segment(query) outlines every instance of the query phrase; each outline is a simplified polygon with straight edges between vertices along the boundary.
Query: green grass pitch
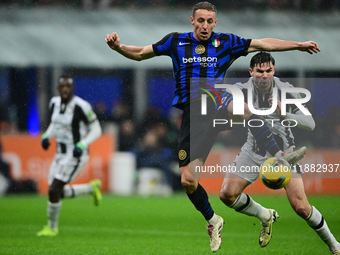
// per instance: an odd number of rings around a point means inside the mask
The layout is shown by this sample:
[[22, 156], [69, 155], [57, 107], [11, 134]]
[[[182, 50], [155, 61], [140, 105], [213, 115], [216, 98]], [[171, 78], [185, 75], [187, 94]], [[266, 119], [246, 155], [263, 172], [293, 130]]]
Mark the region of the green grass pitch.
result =
[[[0, 254], [20, 254], [24, 255], [51, 254], [150, 254], [212, 254], [209, 245], [209, 238], [206, 232], [204, 219], [189, 201], [185, 194], [180, 193], [170, 197], [150, 197], [146, 198], [137, 196], [125, 197], [109, 195], [104, 195], [102, 203], [99, 207], [94, 207], [91, 196], [64, 200], [59, 223], [59, 235], [55, 237], [36, 237], [36, 233], [46, 224], [46, 212], [47, 196], [8, 196], [0, 198]], [[260, 226], [258, 219], [237, 213], [223, 205], [216, 196], [211, 196], [210, 200], [215, 212], [223, 217], [226, 222], [222, 235], [223, 244], [217, 254], [270, 254], [309, 255], [330, 254], [327, 247], [307, 224], [293, 212], [285, 196], [270, 197], [252, 196], [256, 201], [269, 208], [274, 208], [281, 214], [278, 222], [274, 224], [272, 240], [266, 248], [260, 248], [258, 241]], [[309, 201], [321, 211], [336, 238], [340, 241], [340, 196], [310, 196]]]

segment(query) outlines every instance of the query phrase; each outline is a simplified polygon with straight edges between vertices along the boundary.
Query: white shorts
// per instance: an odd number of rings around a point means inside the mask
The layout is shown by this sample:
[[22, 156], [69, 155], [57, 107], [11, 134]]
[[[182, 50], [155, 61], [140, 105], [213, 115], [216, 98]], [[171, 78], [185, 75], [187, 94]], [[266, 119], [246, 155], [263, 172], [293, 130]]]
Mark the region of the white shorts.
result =
[[72, 157], [74, 156], [73, 155], [69, 153], [65, 154], [57, 153], [55, 156], [53, 161], [50, 167], [48, 179], [48, 184], [51, 185], [54, 178], [55, 179], [56, 179], [66, 183], [69, 183], [73, 181], [83, 169], [89, 158], [89, 154], [85, 153], [79, 158]]
[[[250, 182], [250, 186], [254, 183], [259, 176], [259, 171], [262, 164], [267, 158], [255, 154], [255, 152], [251, 151], [242, 150], [236, 157], [230, 168], [228, 169], [227, 173], [231, 173], [236, 175]], [[300, 167], [297, 167], [293, 169], [292, 170], [293, 173], [298, 173], [302, 176], [303, 172], [301, 172]]]

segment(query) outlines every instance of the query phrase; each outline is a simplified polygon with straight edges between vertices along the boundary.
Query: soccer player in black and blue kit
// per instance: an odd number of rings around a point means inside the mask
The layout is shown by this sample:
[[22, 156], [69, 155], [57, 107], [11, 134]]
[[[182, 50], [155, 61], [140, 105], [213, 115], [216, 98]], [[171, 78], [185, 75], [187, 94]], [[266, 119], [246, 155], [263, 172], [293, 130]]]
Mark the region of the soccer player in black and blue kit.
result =
[[[142, 47], [121, 44], [117, 33], [107, 34], [105, 40], [109, 47], [129, 59], [139, 61], [162, 55], [171, 57], [173, 64], [173, 70], [176, 81], [176, 88], [173, 106], [183, 110], [183, 115], [181, 128], [178, 141], [178, 153], [181, 176], [181, 182], [190, 200], [206, 219], [208, 233], [210, 237], [210, 248], [214, 253], [219, 249], [222, 241], [220, 236], [224, 221], [221, 217], [215, 214], [209, 202], [207, 193], [198, 182], [198, 175], [195, 171], [196, 167], [202, 166], [208, 155], [218, 133], [223, 129], [213, 128], [210, 121], [214, 119], [228, 119], [238, 123], [244, 120], [259, 119], [256, 115], [252, 114], [245, 103], [245, 113], [241, 115], [233, 115], [233, 96], [223, 91], [218, 91], [222, 104], [221, 110], [216, 110], [212, 100], [208, 101], [206, 116], [202, 116], [198, 108], [192, 106], [199, 103], [200, 96], [198, 88], [202, 81], [208, 90], [215, 83], [221, 82], [229, 66], [240, 56], [246, 56], [249, 52], [264, 51], [279, 51], [296, 50], [305, 51], [311, 54], [321, 51], [316, 43], [312, 41], [303, 42], [285, 41], [271, 38], [259, 39], [245, 39], [233, 34], [212, 32], [217, 22], [215, 6], [208, 2], [200, 2], [194, 5], [191, 20], [193, 27], [193, 32], [183, 33], [170, 33], [157, 43]], [[271, 155], [284, 158], [292, 165], [296, 164], [306, 152], [306, 148], [304, 147], [292, 153], [283, 153], [277, 145], [268, 127], [264, 125], [263, 127], [250, 127], [252, 133], [258, 144], [268, 151]]]

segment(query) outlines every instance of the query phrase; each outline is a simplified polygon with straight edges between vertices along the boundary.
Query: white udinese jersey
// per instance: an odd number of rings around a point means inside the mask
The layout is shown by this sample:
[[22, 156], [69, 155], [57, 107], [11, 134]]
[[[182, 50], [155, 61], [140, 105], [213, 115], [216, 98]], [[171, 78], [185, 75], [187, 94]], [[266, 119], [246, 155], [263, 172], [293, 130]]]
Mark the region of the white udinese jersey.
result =
[[[290, 146], [295, 146], [294, 137], [291, 129], [289, 126], [294, 126], [296, 123], [289, 123], [289, 121], [284, 121], [284, 126], [281, 124], [282, 118], [274, 112], [273, 114], [259, 116], [269, 128], [273, 134], [276, 141], [279, 147], [282, 151], [286, 151]], [[236, 83], [235, 85], [241, 89], [244, 95], [246, 104], [247, 102], [247, 89], [252, 88], [252, 102], [255, 109], [260, 110], [270, 109], [270, 105], [268, 99], [272, 97], [273, 86], [278, 87], [278, 98], [281, 102], [281, 88], [286, 87], [294, 87], [290, 83], [281, 81], [278, 77], [274, 77], [270, 91], [266, 93], [259, 92], [253, 85], [253, 79], [252, 77], [244, 83]], [[292, 119], [296, 120], [300, 128], [311, 129], [310, 126], [315, 125], [312, 117], [303, 115], [303, 113], [294, 105], [287, 105], [287, 117], [284, 119]], [[253, 152], [260, 157], [272, 157], [265, 149], [258, 146], [248, 127], [248, 134], [246, 143], [242, 146], [242, 151]], [[299, 93], [287, 93], [286, 96], [287, 99], [299, 98]], [[253, 123], [253, 125], [259, 125], [259, 123]]]
[[[97, 118], [96, 114], [94, 113], [90, 104], [84, 100], [77, 96], [73, 96], [72, 100], [66, 105], [61, 103], [61, 96], [57, 96], [52, 98], [49, 104], [50, 111], [51, 115], [50, 119], [53, 126], [51, 137], [55, 136], [57, 143], [65, 145], [68, 152], [70, 148], [72, 151], [75, 145], [75, 144], [84, 138], [88, 132], [88, 125], [96, 120]], [[58, 148], [59, 151], [59, 145]]]

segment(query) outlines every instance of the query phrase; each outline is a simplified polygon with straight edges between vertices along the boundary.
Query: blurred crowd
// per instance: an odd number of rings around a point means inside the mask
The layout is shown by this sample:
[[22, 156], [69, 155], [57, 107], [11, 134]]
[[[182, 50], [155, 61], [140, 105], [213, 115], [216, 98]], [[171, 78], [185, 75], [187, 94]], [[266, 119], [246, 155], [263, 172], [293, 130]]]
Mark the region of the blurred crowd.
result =
[[[197, 1], [190, 0], [186, 1], [174, 0], [131, 0], [127, 1], [119, 0], [75, 0], [71, 1], [51, 0], [2, 0], [0, 3], [3, 5], [26, 7], [53, 6], [62, 6], [75, 8], [94, 9], [121, 8], [140, 8], [149, 7], [178, 8], [191, 8]], [[231, 0], [227, 1], [219, 0], [210, 1], [215, 4], [218, 9], [225, 10], [243, 10], [247, 8], [249, 9], [262, 10], [287, 10], [310, 11], [336, 11], [340, 10], [340, 0]]]
[[120, 101], [113, 105], [111, 112], [107, 114], [106, 108], [101, 101], [93, 107], [104, 131], [106, 126], [113, 124], [116, 128], [117, 132], [116, 141], [117, 150], [123, 152], [131, 152], [136, 156], [137, 170], [145, 168], [153, 168], [160, 169], [163, 174], [165, 184], [171, 187], [175, 190], [179, 187], [179, 173], [173, 167], [175, 162], [177, 162], [176, 150], [177, 138], [181, 120], [181, 115], [179, 110], [174, 109], [165, 117], [160, 108], [156, 107], [148, 107], [143, 118], [139, 122], [134, 116], [130, 103]]

